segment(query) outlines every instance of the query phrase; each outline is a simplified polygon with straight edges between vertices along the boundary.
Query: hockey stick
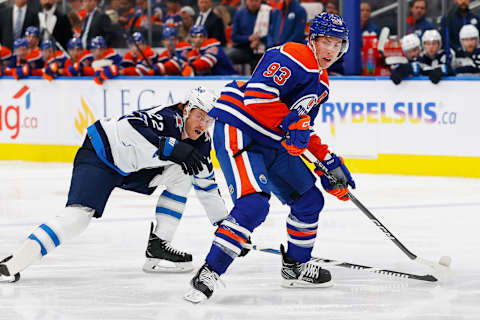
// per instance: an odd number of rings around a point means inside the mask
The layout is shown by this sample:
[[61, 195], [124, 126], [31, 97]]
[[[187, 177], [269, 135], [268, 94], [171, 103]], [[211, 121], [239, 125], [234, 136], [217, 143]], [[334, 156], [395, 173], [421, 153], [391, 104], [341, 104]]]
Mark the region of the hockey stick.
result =
[[[380, 222], [350, 191], [347, 194], [352, 202], [381, 230], [385, 235], [388, 238], [403, 252], [412, 260], [430, 267], [434, 270], [435, 277], [439, 280], [446, 280], [449, 276], [451, 272], [449, 268], [451, 262], [451, 258], [447, 256], [442, 256], [438, 263], [421, 258], [416, 255], [409, 250]], [[337, 179], [329, 173], [328, 170], [320, 161], [316, 160], [314, 164], [318, 170], [322, 171], [332, 184], [337, 184]], [[311, 159], [316, 159], [307, 149], [307, 157]]]
[[[423, 275], [419, 275], [384, 269], [368, 266], [362, 265], [346, 262], [330, 259], [315, 257], [310, 258], [314, 261], [322, 264], [335, 266], [345, 268], [373, 273], [380, 274], [387, 276], [399, 278], [404, 278], [424, 281], [431, 282], [436, 282], [439, 280], [431, 274]], [[262, 248], [255, 245], [251, 245], [246, 247], [254, 250], [278, 255], [282, 255], [281, 254], [280, 250], [271, 248]]]

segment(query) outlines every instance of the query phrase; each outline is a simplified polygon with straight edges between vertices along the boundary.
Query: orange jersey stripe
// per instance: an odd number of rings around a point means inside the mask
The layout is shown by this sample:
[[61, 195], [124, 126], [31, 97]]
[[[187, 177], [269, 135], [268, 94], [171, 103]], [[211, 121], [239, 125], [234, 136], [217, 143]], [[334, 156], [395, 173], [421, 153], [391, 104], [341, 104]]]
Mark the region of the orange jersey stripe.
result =
[[271, 99], [273, 99], [277, 97], [275, 94], [262, 92], [257, 91], [253, 90], [246, 90], [244, 93], [244, 95], [252, 96], [260, 98]]
[[[244, 161], [242, 156], [238, 156], [235, 158], [235, 163], [238, 170], [240, 180], [241, 184], [241, 190], [236, 191], [240, 191], [240, 196], [238, 198], [245, 195], [257, 192], [253, 186], [249, 179]], [[230, 147], [233, 152], [236, 153], [240, 150], [238, 146], [237, 135], [237, 128], [229, 126], [229, 133]]]

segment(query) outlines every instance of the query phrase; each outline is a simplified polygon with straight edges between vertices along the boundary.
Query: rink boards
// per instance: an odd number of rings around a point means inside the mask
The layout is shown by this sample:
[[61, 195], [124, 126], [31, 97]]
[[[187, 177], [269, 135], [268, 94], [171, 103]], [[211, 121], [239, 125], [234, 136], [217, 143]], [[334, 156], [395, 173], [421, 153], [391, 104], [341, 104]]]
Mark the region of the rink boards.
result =
[[[477, 124], [480, 117], [480, 105], [477, 92], [480, 85], [480, 78], [450, 78], [436, 85], [422, 78], [406, 81], [396, 87], [388, 78], [342, 77], [332, 77], [330, 83], [330, 98], [322, 106], [314, 124], [315, 129], [329, 145], [331, 150], [343, 155], [353, 172], [448, 176], [480, 177], [480, 130]], [[179, 77], [135, 78], [121, 78], [105, 82], [103, 87], [97, 85], [90, 79], [71, 79], [63, 78], [50, 82], [40, 79], [17, 81], [11, 78], [1, 78], [0, 83], [0, 160], [58, 161], [71, 163], [78, 147], [82, 143], [87, 127], [96, 120], [103, 117], [118, 117], [131, 111], [158, 105], [167, 105], [181, 100], [191, 87], [200, 84], [219, 91], [224, 84], [231, 81], [232, 77], [183, 78]]]

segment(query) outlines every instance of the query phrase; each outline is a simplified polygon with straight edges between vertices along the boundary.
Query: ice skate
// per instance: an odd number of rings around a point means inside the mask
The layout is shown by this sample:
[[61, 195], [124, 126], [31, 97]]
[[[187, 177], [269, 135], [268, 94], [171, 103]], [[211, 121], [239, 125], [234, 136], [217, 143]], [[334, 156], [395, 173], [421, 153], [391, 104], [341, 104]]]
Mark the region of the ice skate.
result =
[[4, 263], [8, 261], [12, 258], [12, 254], [1, 261], [0, 262], [0, 282], [7, 282], [12, 283], [18, 281], [20, 278], [20, 274], [18, 273], [11, 275], [11, 274], [7, 267]]
[[146, 251], [146, 260], [143, 269], [146, 272], [154, 273], [157, 272], [170, 272], [174, 273], [179, 272], [187, 272], [193, 270], [192, 255], [173, 248], [169, 242], [160, 238], [153, 233], [153, 223]]
[[322, 268], [314, 262], [310, 261], [303, 263], [297, 262], [289, 258], [286, 253], [284, 246], [281, 244], [282, 262], [282, 267], [281, 274], [283, 278], [282, 286], [289, 288], [314, 288], [329, 287], [333, 285], [330, 272], [327, 270]]
[[206, 262], [198, 271], [196, 275], [192, 279], [190, 283], [192, 287], [192, 289], [184, 295], [184, 299], [193, 303], [199, 303], [208, 299], [211, 297], [218, 281], [222, 281], [218, 278], [220, 277], [215, 271], [214, 272]]

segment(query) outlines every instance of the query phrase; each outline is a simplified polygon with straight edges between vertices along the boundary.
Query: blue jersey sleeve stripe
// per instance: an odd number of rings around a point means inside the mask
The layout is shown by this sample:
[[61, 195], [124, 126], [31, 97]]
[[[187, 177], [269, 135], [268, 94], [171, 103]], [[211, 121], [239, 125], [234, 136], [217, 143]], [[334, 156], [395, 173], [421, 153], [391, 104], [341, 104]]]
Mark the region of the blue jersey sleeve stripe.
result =
[[164, 196], [173, 200], [178, 201], [176, 202], [186, 203], [187, 199], [186, 197], [181, 196], [173, 194], [166, 190], [165, 189], [162, 193], [162, 196]]
[[31, 234], [28, 238], [35, 241], [40, 245], [41, 251], [41, 255], [44, 256], [47, 254], [47, 251], [44, 245], [43, 244], [35, 235]]
[[195, 190], [197, 190], [208, 191], [219, 187], [218, 186], [215, 182], [215, 184], [210, 185], [204, 188], [201, 187], [195, 184], [193, 184]]
[[167, 208], [161, 207], [156, 207], [156, 213], [159, 214], [164, 214], [169, 215], [177, 219], [181, 219], [182, 215], [181, 213], [177, 212]]
[[52, 240], [55, 246], [56, 247], [58, 247], [60, 245], [60, 241], [58, 237], [54, 231], [47, 225], [46, 224], [42, 224], [41, 226], [40, 224], [40, 228], [44, 230], [49, 236]]
[[124, 172], [117, 167], [112, 163], [108, 161], [106, 155], [105, 151], [105, 147], [99, 134], [97, 130], [96, 126], [92, 125], [91, 126], [87, 128], [87, 134], [88, 136], [91, 140], [92, 145], [94, 148], [98, 157], [108, 166], [116, 171], [123, 176], [126, 176], [130, 174], [128, 173]]

